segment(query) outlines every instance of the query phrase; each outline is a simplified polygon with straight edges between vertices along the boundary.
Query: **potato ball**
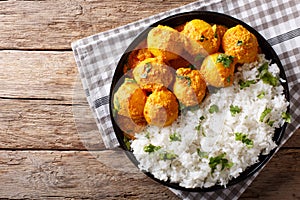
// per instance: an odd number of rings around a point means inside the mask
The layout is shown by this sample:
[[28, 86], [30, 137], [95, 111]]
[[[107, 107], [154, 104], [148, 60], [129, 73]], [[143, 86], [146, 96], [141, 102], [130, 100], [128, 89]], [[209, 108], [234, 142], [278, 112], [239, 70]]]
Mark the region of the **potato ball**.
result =
[[125, 79], [124, 83], [120, 86], [114, 94], [113, 102], [114, 106], [114, 111], [119, 115], [121, 115], [130, 118], [133, 122], [138, 123], [139, 123], [144, 120], [144, 117], [143, 112], [147, 97], [146, 94], [133, 79]]
[[134, 78], [140, 86], [140, 87], [145, 88], [150, 85], [162, 85], [168, 88], [172, 82], [174, 78], [174, 74], [175, 70], [167, 65], [159, 58], [148, 58], [138, 64], [133, 71], [133, 76]]
[[156, 88], [148, 97], [145, 106], [144, 110], [144, 114], [145, 118], [148, 123], [148, 124], [153, 125], [160, 127], [162, 127], [170, 125], [177, 119], [178, 115], [178, 103], [176, 98], [175, 95], [166, 88], [164, 87], [160, 87], [162, 88]]
[[217, 38], [211, 25], [204, 21], [199, 19], [195, 19], [186, 23], [182, 32], [185, 36], [197, 42], [197, 44], [204, 48], [208, 54], [211, 54], [217, 52], [219, 48], [218, 38]]
[[148, 34], [147, 41], [148, 47], [152, 54], [157, 57], [162, 57], [162, 59], [167, 61], [170, 60], [175, 59], [180, 55], [182, 54], [183, 50], [183, 43], [181, 39], [181, 34], [176, 30], [170, 27], [166, 26], [158, 25], [158, 26], [153, 28]]
[[257, 60], [258, 50], [258, 44], [257, 39], [254, 35], [241, 25], [237, 25], [237, 26], [231, 28], [226, 31], [223, 37], [222, 42], [222, 46], [224, 50], [227, 55], [231, 55], [237, 58], [237, 62], [242, 64], [244, 63], [248, 63], [253, 62]]
[[223, 53], [216, 53], [211, 55], [210, 55], [205, 58], [201, 66], [200, 72], [203, 76], [207, 84], [216, 87], [225, 87], [229, 86], [233, 84], [234, 76], [235, 64], [235, 60], [233, 56], [227, 55]]
[[176, 79], [173, 87], [173, 91], [180, 103], [187, 107], [189, 106], [193, 106], [197, 105], [201, 103], [206, 93], [206, 83], [204, 79], [198, 70], [193, 70], [189, 68], [179, 68], [176, 72]]

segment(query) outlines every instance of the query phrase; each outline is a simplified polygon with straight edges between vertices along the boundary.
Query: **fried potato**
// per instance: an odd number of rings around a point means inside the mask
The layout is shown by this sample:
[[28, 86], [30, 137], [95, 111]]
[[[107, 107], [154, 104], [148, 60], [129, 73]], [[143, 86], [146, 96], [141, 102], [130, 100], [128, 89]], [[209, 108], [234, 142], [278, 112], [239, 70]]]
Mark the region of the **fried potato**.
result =
[[183, 51], [183, 43], [181, 39], [182, 38], [180, 33], [176, 30], [170, 27], [166, 26], [158, 25], [159, 26], [153, 28], [148, 34], [147, 41], [148, 47], [150, 51], [154, 56], [159, 57], [166, 61], [178, 58], [178, 55], [181, 55]]
[[144, 121], [144, 117], [143, 112], [147, 97], [145, 92], [140, 88], [138, 84], [134, 82], [135, 81], [131, 79], [127, 79], [118, 89], [114, 94], [113, 102], [114, 104], [114, 110], [118, 113], [116, 114], [121, 115], [130, 118], [133, 122], [138, 123], [142, 121]]
[[231, 28], [226, 31], [223, 37], [222, 42], [222, 46], [224, 50], [227, 55], [231, 55], [237, 58], [237, 62], [242, 64], [244, 63], [248, 63], [253, 62], [257, 60], [258, 50], [258, 44], [257, 39], [254, 35], [241, 25], [237, 25], [237, 26]]
[[223, 53], [216, 53], [206, 57], [203, 62], [201, 67], [200, 72], [203, 76], [207, 84], [216, 87], [225, 87], [229, 86], [233, 84], [234, 76], [235, 64], [235, 60], [233, 56], [230, 56]]
[[178, 115], [178, 103], [176, 98], [174, 94], [164, 87], [160, 87], [155, 89], [152, 94], [149, 95], [146, 102], [144, 110], [144, 114], [145, 118], [148, 123], [148, 124], [153, 125], [160, 127], [162, 127], [170, 125], [177, 119]]
[[206, 93], [206, 83], [204, 79], [198, 70], [193, 70], [189, 68], [179, 68], [176, 72], [176, 79], [173, 87], [173, 91], [178, 100], [185, 106], [193, 106], [197, 105], [201, 103]]
[[[218, 43], [218, 40], [213, 29], [211, 25], [204, 21], [199, 19], [195, 19], [186, 23], [182, 32], [186, 37], [191, 39], [197, 42], [197, 44], [204, 48], [207, 53], [207, 54], [211, 54], [217, 52], [219, 48], [220, 43]], [[193, 44], [193, 48], [196, 48]]]
[[174, 78], [174, 74], [175, 70], [167, 65], [159, 58], [149, 58], [139, 63], [133, 71], [133, 76], [134, 78], [140, 86], [142, 88], [149, 88], [149, 86], [156, 85], [162, 85], [168, 88], [171, 84]]

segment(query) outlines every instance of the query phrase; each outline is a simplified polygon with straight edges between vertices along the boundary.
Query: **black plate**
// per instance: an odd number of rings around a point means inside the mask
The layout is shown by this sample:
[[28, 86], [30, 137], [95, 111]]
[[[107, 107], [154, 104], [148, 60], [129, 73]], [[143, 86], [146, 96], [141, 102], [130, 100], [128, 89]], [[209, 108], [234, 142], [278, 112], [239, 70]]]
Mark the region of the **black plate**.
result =
[[[183, 13], [168, 17], [159, 21], [155, 23], [150, 26], [145, 30], [131, 43], [122, 56], [117, 66], [115, 73], [113, 77], [112, 83], [110, 91], [110, 112], [114, 130], [121, 147], [121, 148], [125, 150], [126, 154], [131, 161], [138, 167], [138, 162], [133, 154], [126, 146], [124, 142], [124, 136], [122, 132], [115, 121], [113, 117], [112, 106], [112, 97], [114, 89], [118, 84], [119, 79], [121, 79], [123, 75], [123, 66], [126, 61], [128, 56], [133, 49], [143, 40], [147, 37], [149, 31], [154, 27], [161, 25], [166, 25], [171, 27], [175, 27], [194, 19], [201, 19], [209, 23], [216, 24], [224, 25], [228, 27], [232, 27], [239, 24], [243, 26], [248, 30], [255, 35], [257, 39], [262, 52], [265, 54], [266, 58], [272, 62], [277, 64], [280, 69], [280, 77], [285, 80], [286, 80], [285, 72], [281, 63], [277, 55], [273, 49], [267, 41], [254, 29], [245, 23], [239, 20], [227, 15], [214, 12], [204, 11], [195, 11], [191, 12]], [[228, 187], [246, 179], [247, 177], [251, 176], [261, 168], [262, 168], [267, 161], [271, 158], [274, 153], [276, 149], [274, 149], [267, 155], [263, 155], [259, 156], [259, 162], [249, 167], [236, 178], [230, 180], [226, 187]], [[179, 184], [162, 181], [154, 178], [152, 174], [146, 171], [145, 174], [153, 179], [158, 182], [166, 186], [176, 189], [193, 192], [205, 192], [214, 191], [218, 189], [223, 189], [224, 186], [217, 185], [207, 188], [186, 188], [179, 186]], [[285, 123], [282, 127], [276, 130], [273, 139], [277, 145], [279, 145], [285, 131], [287, 123]], [[289, 102], [289, 97], [288, 82], [280, 82], [284, 88], [285, 97]], [[289, 106], [288, 109], [289, 112]]]

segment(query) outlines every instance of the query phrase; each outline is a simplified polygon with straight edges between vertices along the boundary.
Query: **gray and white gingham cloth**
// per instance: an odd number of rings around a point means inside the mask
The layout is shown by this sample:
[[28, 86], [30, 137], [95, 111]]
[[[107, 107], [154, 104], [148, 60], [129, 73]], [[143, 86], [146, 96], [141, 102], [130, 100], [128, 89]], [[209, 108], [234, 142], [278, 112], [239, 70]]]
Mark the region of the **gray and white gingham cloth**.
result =
[[[285, 143], [292, 135], [299, 126], [300, 122], [300, 27], [300, 4], [295, 0], [245, 0], [241, 1], [235, 0], [230, 1], [222, 0], [200, 0], [175, 9], [134, 22], [118, 28], [87, 37], [72, 43], [72, 47], [82, 83], [87, 96], [87, 100], [92, 110], [98, 126], [99, 132], [107, 148], [113, 148], [119, 145], [112, 127], [109, 112], [109, 93], [112, 79], [117, 63], [127, 47], [140, 32], [153, 23], [159, 20], [174, 14], [191, 11], [202, 10], [213, 11], [228, 14], [245, 22], [254, 28], [268, 40], [278, 55], [281, 61], [285, 71], [289, 85], [292, 122], [288, 126], [281, 145]], [[170, 189], [177, 195], [183, 199], [237, 199], [246, 189], [260, 172], [258, 172], [244, 181], [231, 187], [213, 192], [199, 193], [193, 193]]]

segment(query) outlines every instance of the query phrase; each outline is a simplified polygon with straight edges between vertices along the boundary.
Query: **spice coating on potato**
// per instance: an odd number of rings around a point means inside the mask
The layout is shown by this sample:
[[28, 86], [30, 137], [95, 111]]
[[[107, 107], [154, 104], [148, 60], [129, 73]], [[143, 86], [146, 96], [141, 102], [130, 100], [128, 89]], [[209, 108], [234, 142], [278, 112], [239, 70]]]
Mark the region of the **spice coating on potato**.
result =
[[213, 29], [211, 25], [204, 21], [199, 19], [194, 19], [194, 20], [187, 22], [182, 32], [185, 36], [197, 42], [197, 44], [204, 48], [208, 54], [211, 54], [217, 52], [219, 48], [220, 43], [218, 43], [218, 40]]
[[147, 97], [145, 92], [140, 88], [138, 84], [137, 84], [131, 79], [127, 79], [118, 89], [114, 95], [113, 104], [114, 102], [114, 110], [118, 113], [116, 114], [131, 118], [135, 123], [139, 123], [144, 120], [143, 112]]
[[203, 76], [207, 84], [216, 87], [227, 87], [233, 84], [234, 76], [235, 62], [234, 57], [221, 53], [216, 53], [206, 57], [203, 62], [201, 67], [200, 72]]
[[159, 57], [166, 61], [178, 58], [178, 55], [181, 55], [183, 51], [183, 43], [181, 39], [182, 38], [180, 33], [176, 30], [170, 27], [166, 26], [159, 25], [159, 26], [153, 28], [148, 34], [147, 41], [148, 47], [150, 51], [154, 56]]
[[178, 116], [178, 103], [176, 98], [174, 94], [164, 87], [162, 87], [154, 90], [152, 94], [151, 93], [147, 99], [144, 110], [144, 114], [145, 118], [148, 123], [148, 124], [153, 125], [160, 127], [171, 125], [177, 118]]
[[142, 88], [146, 88], [150, 85], [162, 85], [168, 88], [172, 82], [174, 78], [174, 74], [175, 70], [167, 65], [159, 58], [148, 58], [137, 65], [133, 71], [133, 76], [136, 81], [140, 86]]
[[252, 33], [242, 26], [241, 25], [237, 25], [237, 26], [231, 28], [226, 31], [223, 37], [222, 42], [222, 46], [226, 54], [229, 55], [236, 57], [238, 63], [242, 63], [241, 64], [253, 62], [257, 60], [258, 50], [258, 45], [257, 38]]
[[179, 68], [176, 72], [176, 79], [173, 87], [173, 91], [179, 102], [185, 106], [193, 106], [197, 105], [201, 103], [206, 93], [206, 83], [204, 79], [198, 70], [193, 70], [189, 68]]

